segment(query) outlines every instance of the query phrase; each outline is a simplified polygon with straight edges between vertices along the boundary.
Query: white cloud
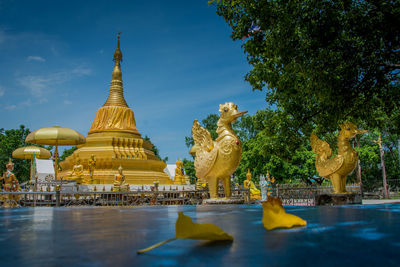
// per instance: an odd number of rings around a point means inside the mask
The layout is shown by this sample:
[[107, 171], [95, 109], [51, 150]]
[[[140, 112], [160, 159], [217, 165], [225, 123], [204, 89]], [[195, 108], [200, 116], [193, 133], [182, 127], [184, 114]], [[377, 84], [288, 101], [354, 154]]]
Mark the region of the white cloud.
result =
[[92, 72], [92, 70], [86, 67], [78, 66], [71, 70], [53, 73], [46, 75], [29, 75], [17, 78], [17, 82], [21, 85], [27, 88], [32, 95], [36, 97], [41, 98], [50, 91], [53, 86], [59, 84], [72, 80], [78, 77], [90, 75]]
[[10, 47], [20, 48], [20, 45], [28, 45], [37, 44], [42, 46], [45, 45], [49, 46], [55, 43], [59, 43], [51, 36], [40, 32], [16, 32], [0, 25], [0, 44], [5, 44]]
[[18, 106], [22, 107], [31, 106], [32, 105], [32, 101], [29, 99], [26, 100], [18, 104]]
[[18, 109], [22, 109], [26, 107], [29, 107], [35, 104], [42, 104], [47, 102], [49, 101], [45, 98], [42, 98], [38, 100], [33, 102], [30, 98], [29, 98], [24, 101], [20, 102], [16, 104], [12, 104], [10, 105], [4, 106], [4, 109], [11, 110]]
[[1, 97], [5, 94], [5, 90], [1, 85], [0, 87], [0, 97]]
[[79, 76], [90, 75], [92, 72], [93, 71], [89, 68], [82, 66], [79, 66], [75, 67], [75, 68], [71, 70], [71, 73], [76, 75]]
[[64, 100], [64, 104], [68, 105], [72, 104], [72, 102], [68, 100]]
[[40, 97], [44, 94], [49, 85], [59, 83], [60, 78], [58, 76], [60, 75], [54, 74], [56, 75], [51, 75], [47, 77], [41, 76], [34, 76], [30, 75], [19, 78], [18, 81], [21, 85], [29, 89], [30, 93], [35, 96]]
[[8, 105], [4, 107], [6, 108], [4, 109], [11, 110], [15, 109], [18, 107], [15, 105]]
[[39, 56], [28, 56], [27, 59], [28, 62], [31, 61], [45, 62], [46, 60], [43, 58]]

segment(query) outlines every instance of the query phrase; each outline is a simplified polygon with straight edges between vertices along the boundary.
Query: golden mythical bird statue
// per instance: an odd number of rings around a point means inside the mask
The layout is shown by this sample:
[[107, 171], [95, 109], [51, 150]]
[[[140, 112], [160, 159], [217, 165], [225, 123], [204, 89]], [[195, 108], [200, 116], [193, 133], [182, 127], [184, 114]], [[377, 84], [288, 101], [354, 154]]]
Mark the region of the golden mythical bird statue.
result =
[[317, 154], [315, 164], [318, 173], [322, 177], [331, 179], [331, 180], [335, 194], [346, 193], [346, 176], [350, 174], [355, 169], [358, 159], [358, 155], [348, 141], [353, 138], [358, 134], [366, 133], [366, 130], [358, 130], [357, 126], [352, 123], [345, 123], [340, 125], [341, 130], [340, 130], [338, 138], [338, 155], [331, 158], [332, 155], [332, 151], [328, 143], [319, 139], [313, 132], [310, 137], [312, 150]]
[[194, 163], [197, 177], [208, 182], [211, 200], [217, 198], [217, 193], [218, 181], [222, 178], [226, 198], [231, 197], [230, 178], [231, 174], [234, 172], [240, 163], [242, 150], [240, 141], [233, 130], [231, 124], [239, 117], [248, 112], [246, 111], [237, 111], [237, 106], [232, 102], [219, 105], [219, 111], [221, 114], [217, 124], [217, 131], [218, 135], [217, 139], [213, 141], [209, 132], [200, 125], [197, 120], [194, 120], [192, 130], [193, 139], [195, 144], [189, 152], [196, 157]]

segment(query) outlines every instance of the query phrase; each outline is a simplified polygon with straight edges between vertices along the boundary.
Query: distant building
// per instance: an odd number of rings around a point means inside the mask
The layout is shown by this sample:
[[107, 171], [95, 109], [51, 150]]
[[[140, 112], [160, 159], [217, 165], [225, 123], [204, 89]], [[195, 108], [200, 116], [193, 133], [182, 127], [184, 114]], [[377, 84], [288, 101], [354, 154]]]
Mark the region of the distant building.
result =
[[167, 164], [166, 169], [165, 167], [164, 172], [168, 175], [171, 180], [174, 180], [175, 174], [176, 164]]
[[41, 183], [52, 181], [53, 181], [55, 176], [53, 162], [51, 159], [35, 159], [36, 169], [36, 174], [38, 177], [38, 182]]

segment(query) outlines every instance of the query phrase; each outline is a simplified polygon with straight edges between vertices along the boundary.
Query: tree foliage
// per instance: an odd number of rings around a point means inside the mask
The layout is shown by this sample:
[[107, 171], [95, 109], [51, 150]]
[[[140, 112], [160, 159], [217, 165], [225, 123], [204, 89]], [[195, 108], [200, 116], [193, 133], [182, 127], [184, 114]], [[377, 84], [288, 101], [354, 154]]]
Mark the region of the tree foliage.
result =
[[[252, 138], [242, 139], [242, 158], [241, 163], [235, 173], [239, 178], [241, 184], [246, 177], [247, 170], [250, 169], [257, 183], [260, 175], [266, 175], [268, 172], [276, 178], [277, 182], [285, 182], [304, 181], [316, 175], [316, 171], [314, 165], [314, 154], [312, 153], [308, 138], [298, 132], [291, 126], [286, 114], [279, 110], [259, 110], [254, 116], [250, 116], [252, 124], [248, 125], [240, 124], [246, 129], [251, 128], [253, 132]], [[239, 129], [238, 132], [244, 131]]]
[[65, 160], [68, 156], [72, 155], [73, 153], [77, 148], [76, 146], [71, 146], [73, 147], [64, 150], [59, 159], [60, 162]]
[[194, 167], [194, 162], [192, 160], [184, 159], [183, 160], [183, 167], [185, 171], [185, 174], [189, 176], [190, 178], [190, 183], [192, 184], [196, 183], [196, 173]]
[[[14, 129], [4, 130], [2, 127], [0, 130], [0, 168], [1, 176], [5, 170], [6, 172], [6, 166], [5, 166], [8, 162], [9, 158], [12, 158], [12, 152], [16, 149], [20, 147], [32, 145], [25, 143], [25, 138], [31, 131], [22, 124], [19, 129]], [[14, 166], [14, 173], [19, 181], [21, 182], [29, 180], [30, 174], [30, 160], [24, 159], [12, 159]]]
[[[383, 182], [379, 146], [373, 142], [378, 139], [379, 135], [381, 132], [374, 130], [369, 133], [360, 137], [358, 141], [359, 145], [355, 147], [358, 153], [361, 163], [362, 181], [365, 191], [373, 191], [383, 187]], [[382, 134], [382, 143], [384, 151], [384, 156], [385, 166], [388, 183], [390, 189], [391, 180], [399, 179], [400, 175], [400, 164], [398, 150], [398, 140], [399, 136], [394, 135]], [[356, 181], [356, 174], [354, 173], [348, 177], [349, 181]]]
[[159, 151], [159, 150], [151, 141], [149, 136], [148, 138], [147, 134], [143, 139], [151, 144], [152, 146], [150, 150], [154, 153], [157, 158], [165, 162], [169, 161], [167, 156], [163, 158], [161, 158]]
[[[400, 1], [352, 1], [348, 0], [336, 1], [310, 1], [234, 0], [210, 1], [216, 6], [217, 14], [223, 17], [232, 29], [232, 40], [239, 40], [249, 35], [242, 45], [252, 68], [244, 78], [257, 90], [266, 89], [266, 99], [269, 104], [280, 109], [293, 118], [291, 125], [307, 135], [317, 126], [329, 132], [335, 131], [339, 123], [347, 120], [364, 121], [367, 128], [382, 128], [383, 121], [378, 119], [377, 113], [390, 118], [392, 133], [399, 133], [400, 94], [399, 85], [400, 51]], [[261, 26], [259, 31], [249, 31], [251, 24]]]

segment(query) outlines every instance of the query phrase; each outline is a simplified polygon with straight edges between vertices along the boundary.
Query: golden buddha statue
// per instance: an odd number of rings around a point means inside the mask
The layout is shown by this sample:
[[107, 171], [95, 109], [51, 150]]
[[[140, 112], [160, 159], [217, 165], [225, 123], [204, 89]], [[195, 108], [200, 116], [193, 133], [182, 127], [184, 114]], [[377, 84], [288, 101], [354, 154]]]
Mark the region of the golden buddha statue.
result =
[[248, 168], [248, 172], [246, 175], [246, 179], [244, 182], [244, 186], [246, 189], [250, 189], [250, 199], [253, 200], [261, 200], [261, 191], [258, 189], [257, 188], [252, 181], [251, 182], [252, 176], [250, 171]]
[[186, 184], [183, 173], [182, 169], [183, 165], [183, 162], [179, 161], [179, 157], [176, 162], [175, 174], [174, 179], [174, 184], [180, 185], [185, 184]]
[[72, 179], [77, 180], [75, 181], [79, 184], [83, 182], [83, 173], [84, 169], [82, 164], [81, 166], [81, 162], [79, 156], [76, 156], [75, 163], [75, 165], [73, 167], [71, 175], [70, 175]]
[[125, 176], [123, 173], [123, 169], [121, 165], [118, 169], [119, 174], [115, 175], [114, 185], [112, 189], [112, 191], [129, 191], [129, 185], [125, 180]]
[[89, 171], [90, 183], [93, 183], [93, 177], [94, 171], [96, 167], [96, 161], [94, 153], [93, 155], [92, 153], [90, 159], [88, 163]]
[[184, 175], [183, 178], [185, 182], [186, 185], [190, 185], [191, 184], [190, 181], [190, 177], [188, 175]]
[[[172, 181], [164, 171], [166, 163], [158, 159], [152, 151], [152, 144], [142, 138], [136, 126], [135, 118], [133, 110], [129, 107], [124, 97], [121, 64], [123, 55], [120, 46], [120, 34], [118, 34], [117, 48], [114, 53], [114, 65], [108, 97], [103, 106], [98, 109], [89, 131], [85, 144], [79, 145], [73, 154], [60, 163], [62, 170], [58, 177], [67, 177], [73, 172], [74, 162], [74, 155], [78, 155], [82, 159], [82, 163], [85, 169], [89, 170], [90, 180], [97, 184], [113, 184], [115, 178], [112, 174], [120, 165], [124, 167], [124, 173], [126, 181], [130, 184], [150, 184], [156, 179], [160, 181], [160, 184], [172, 184]], [[92, 154], [97, 161], [95, 164], [91, 163]]]

